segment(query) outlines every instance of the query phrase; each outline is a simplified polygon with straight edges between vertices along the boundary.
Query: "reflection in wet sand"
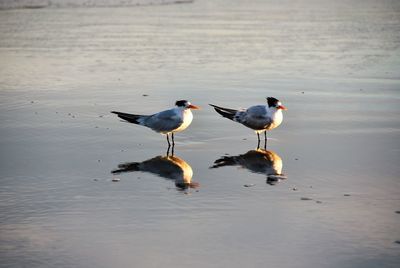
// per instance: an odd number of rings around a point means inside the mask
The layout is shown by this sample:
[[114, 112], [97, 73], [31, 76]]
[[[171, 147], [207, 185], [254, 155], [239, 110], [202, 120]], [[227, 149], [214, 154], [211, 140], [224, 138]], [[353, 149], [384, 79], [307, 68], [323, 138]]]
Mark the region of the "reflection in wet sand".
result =
[[167, 156], [157, 156], [153, 158], [146, 160], [142, 162], [129, 162], [120, 164], [117, 169], [114, 170], [110, 173], [114, 174], [118, 174], [126, 172], [133, 172], [137, 171], [146, 172], [152, 173], [164, 178], [174, 180], [177, 188], [183, 190], [190, 188], [195, 188], [199, 187], [199, 183], [195, 182], [192, 182], [193, 171], [190, 165], [182, 159], [176, 156], [170, 155], [171, 156], [165, 155]]
[[271, 185], [274, 185], [283, 179], [286, 179], [286, 175], [282, 174], [282, 169], [283, 165], [281, 157], [277, 154], [275, 152], [258, 148], [258, 149], [249, 151], [244, 154], [239, 155], [235, 156], [223, 156], [215, 161], [213, 166], [209, 168], [219, 168], [225, 166], [239, 166], [245, 168], [254, 173], [265, 174], [267, 178], [266, 182]]

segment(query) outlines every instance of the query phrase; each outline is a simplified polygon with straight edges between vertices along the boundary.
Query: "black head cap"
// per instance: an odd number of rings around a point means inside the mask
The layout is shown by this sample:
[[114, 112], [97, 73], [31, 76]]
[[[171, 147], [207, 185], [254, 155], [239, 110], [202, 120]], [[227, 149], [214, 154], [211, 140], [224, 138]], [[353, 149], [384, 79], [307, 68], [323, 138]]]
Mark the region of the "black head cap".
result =
[[179, 107], [186, 107], [188, 102], [187, 100], [179, 100], [177, 101], [176, 101], [175, 105]]
[[276, 107], [278, 104], [279, 100], [273, 97], [267, 97], [268, 106], [271, 107]]

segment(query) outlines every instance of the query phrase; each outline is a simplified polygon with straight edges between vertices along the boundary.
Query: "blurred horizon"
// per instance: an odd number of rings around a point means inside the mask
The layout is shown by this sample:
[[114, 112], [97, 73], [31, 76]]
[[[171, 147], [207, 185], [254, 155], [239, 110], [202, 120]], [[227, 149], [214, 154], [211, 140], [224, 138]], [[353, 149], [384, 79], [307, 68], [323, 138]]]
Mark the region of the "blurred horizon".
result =
[[0, 9], [22, 9], [49, 8], [47, 7], [56, 8], [81, 7], [104, 7], [131, 6], [154, 5], [178, 4], [187, 3], [191, 3], [195, 0], [100, 0], [96, 1], [90, 0], [16, 0], [12, 1], [6, 0], [0, 0]]

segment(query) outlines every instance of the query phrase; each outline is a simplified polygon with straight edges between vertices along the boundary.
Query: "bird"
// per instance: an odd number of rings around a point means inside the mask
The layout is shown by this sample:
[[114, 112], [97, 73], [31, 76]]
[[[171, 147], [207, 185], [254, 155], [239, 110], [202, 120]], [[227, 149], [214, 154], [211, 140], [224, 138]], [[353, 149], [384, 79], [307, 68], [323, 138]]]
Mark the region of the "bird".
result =
[[118, 169], [111, 171], [112, 174], [118, 174], [128, 172], [133, 172], [138, 171], [151, 173], [167, 179], [171, 179], [175, 181], [175, 186], [180, 190], [184, 190], [190, 188], [195, 188], [199, 187], [199, 183], [192, 181], [193, 171], [190, 165], [181, 158], [171, 155], [162, 156], [160, 155], [144, 161], [142, 162], [131, 162], [123, 163], [118, 165]]
[[162, 111], [151, 115], [147, 115], [133, 114], [114, 111], [111, 111], [111, 113], [117, 114], [119, 118], [131, 123], [136, 124], [147, 127], [159, 133], [167, 135], [168, 149], [171, 145], [169, 138], [170, 133], [172, 140], [172, 145], [175, 146], [174, 137], [174, 133], [182, 131], [186, 129], [191, 123], [193, 119], [193, 115], [191, 110], [200, 109], [200, 107], [192, 104], [186, 100], [177, 100], [174, 108]]
[[258, 139], [258, 143], [257, 148], [259, 148], [260, 142], [260, 133], [264, 132], [265, 142], [264, 148], [266, 148], [267, 142], [267, 135], [266, 131], [272, 130], [277, 127], [282, 123], [283, 119], [283, 115], [282, 110], [287, 110], [287, 108], [277, 99], [273, 97], [266, 97], [267, 105], [255, 105], [248, 108], [239, 110], [221, 107], [213, 104], [208, 104], [215, 109], [215, 111], [224, 117], [241, 124], [247, 127], [252, 129], [256, 132]]
[[275, 184], [283, 179], [286, 179], [286, 176], [282, 173], [283, 163], [281, 157], [276, 153], [272, 151], [258, 148], [257, 149], [248, 151], [246, 153], [235, 156], [223, 156], [215, 161], [213, 166], [209, 167], [212, 169], [215, 168], [219, 168], [225, 166], [239, 166], [248, 170], [251, 172], [266, 175], [267, 179], [266, 182], [271, 185], [275, 185]]

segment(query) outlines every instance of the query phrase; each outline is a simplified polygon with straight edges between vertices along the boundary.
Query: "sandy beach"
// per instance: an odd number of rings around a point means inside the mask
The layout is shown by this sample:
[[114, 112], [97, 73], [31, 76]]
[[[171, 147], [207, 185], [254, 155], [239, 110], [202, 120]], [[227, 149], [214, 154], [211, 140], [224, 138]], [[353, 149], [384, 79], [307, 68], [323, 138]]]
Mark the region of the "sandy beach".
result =
[[[0, 10], [0, 267], [322, 267], [400, 267], [400, 73], [400, 4], [395, 1], [324, 1], [303, 0], [297, 1], [199, 1], [188, 4], [150, 5], [131, 7], [92, 7], [21, 9]], [[188, 129], [175, 135], [175, 159], [166, 158], [166, 138], [146, 128], [121, 122], [110, 110], [147, 114], [170, 108], [179, 99], [187, 99], [203, 109], [194, 111], [194, 121]], [[268, 133], [268, 151], [256, 150], [257, 138], [253, 131], [219, 116], [208, 103], [239, 109], [264, 103], [267, 96], [277, 97], [287, 108], [282, 125]], [[156, 165], [170, 165], [177, 171], [182, 166], [194, 187], [181, 188], [180, 175], [158, 174], [154, 171], [134, 171], [134, 164], [144, 162]], [[275, 179], [265, 172], [280, 168], [284, 176]], [[240, 163], [222, 166], [222, 160], [240, 159]], [[111, 173], [121, 167], [127, 169], [115, 174]]]

